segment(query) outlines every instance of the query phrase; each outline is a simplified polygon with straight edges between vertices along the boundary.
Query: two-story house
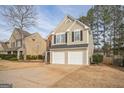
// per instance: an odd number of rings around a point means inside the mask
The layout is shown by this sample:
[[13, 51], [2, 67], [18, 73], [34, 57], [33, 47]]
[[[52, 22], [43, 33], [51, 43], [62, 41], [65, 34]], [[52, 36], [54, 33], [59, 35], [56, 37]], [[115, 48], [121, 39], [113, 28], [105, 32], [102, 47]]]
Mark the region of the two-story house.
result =
[[1, 46], [0, 50], [1, 48], [0, 52], [1, 54], [5, 53], [3, 54], [17, 54], [18, 60], [21, 54], [22, 55], [26, 55], [24, 56], [28, 55], [32, 55], [30, 56], [36, 55], [34, 56], [41, 55], [45, 55], [46, 49], [46, 40], [41, 37], [39, 33], [34, 33], [32, 34], [26, 31], [23, 31], [17, 28], [15, 28], [10, 38], [6, 43], [2, 42], [1, 41], [0, 48]]
[[66, 16], [60, 23], [53, 31], [49, 36], [51, 36], [51, 42], [49, 41], [51, 45], [49, 45], [49, 51], [48, 51], [50, 54], [50, 63], [55, 64], [79, 64], [88, 65], [90, 63], [90, 59], [93, 53], [94, 48], [92, 35], [90, 31], [90, 28], [86, 25], [78, 20], [77, 20], [70, 16]]

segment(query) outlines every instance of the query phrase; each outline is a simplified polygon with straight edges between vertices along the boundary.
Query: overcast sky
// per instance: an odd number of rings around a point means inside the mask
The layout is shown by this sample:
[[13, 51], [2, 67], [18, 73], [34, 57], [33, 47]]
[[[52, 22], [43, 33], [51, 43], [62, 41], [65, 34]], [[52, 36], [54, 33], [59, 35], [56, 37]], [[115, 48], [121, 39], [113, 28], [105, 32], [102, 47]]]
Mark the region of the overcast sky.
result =
[[[35, 6], [37, 7], [38, 15], [38, 25], [35, 27], [30, 27], [32, 28], [28, 29], [28, 32], [32, 33], [36, 32], [40, 33], [41, 36], [45, 38], [59, 23], [64, 17], [64, 16], [69, 15], [73, 16], [74, 18], [78, 18], [83, 15], [84, 17], [87, 13], [87, 11], [92, 7], [88, 5], [77, 5], [73, 6], [75, 5], [65, 6], [60, 6], [46, 5], [42, 5], [40, 6]], [[8, 26], [7, 28], [8, 25], [6, 25], [5, 21], [1, 16], [0, 21], [0, 41], [4, 41], [8, 40], [12, 32], [12, 30], [8, 29]]]

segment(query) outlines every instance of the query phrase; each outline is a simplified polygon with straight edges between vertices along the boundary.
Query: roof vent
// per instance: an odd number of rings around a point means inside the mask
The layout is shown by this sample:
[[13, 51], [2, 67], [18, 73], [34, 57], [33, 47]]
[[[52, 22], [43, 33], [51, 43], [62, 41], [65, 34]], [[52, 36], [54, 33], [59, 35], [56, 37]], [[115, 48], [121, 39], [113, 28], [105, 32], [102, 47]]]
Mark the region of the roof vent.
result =
[[65, 22], [66, 25], [68, 23], [72, 21], [69, 19], [68, 18]]

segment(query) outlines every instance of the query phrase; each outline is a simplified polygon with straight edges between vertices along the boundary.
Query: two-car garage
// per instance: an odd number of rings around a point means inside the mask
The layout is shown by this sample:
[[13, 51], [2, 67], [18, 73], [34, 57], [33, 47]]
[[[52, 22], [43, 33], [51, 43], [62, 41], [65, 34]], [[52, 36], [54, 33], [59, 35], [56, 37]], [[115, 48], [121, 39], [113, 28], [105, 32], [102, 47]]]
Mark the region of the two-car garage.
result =
[[83, 51], [52, 51], [51, 54], [51, 63], [54, 64], [75, 64], [80, 65], [85, 64], [83, 65], [88, 65], [88, 55], [86, 50], [81, 50]]

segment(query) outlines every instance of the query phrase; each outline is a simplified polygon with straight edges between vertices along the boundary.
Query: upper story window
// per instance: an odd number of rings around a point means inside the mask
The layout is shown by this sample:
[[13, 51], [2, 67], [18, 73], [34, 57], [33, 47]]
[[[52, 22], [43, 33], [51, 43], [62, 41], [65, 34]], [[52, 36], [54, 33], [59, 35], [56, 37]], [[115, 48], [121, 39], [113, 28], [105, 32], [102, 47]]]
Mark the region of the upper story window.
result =
[[75, 31], [74, 34], [74, 41], [80, 41], [80, 31]]
[[21, 47], [21, 40], [19, 40], [15, 43], [17, 43], [17, 47]]
[[72, 32], [72, 42], [82, 41], [83, 37], [83, 35], [82, 30], [74, 30], [76, 31]]
[[65, 34], [58, 34], [60, 35], [56, 35], [56, 44], [60, 44], [65, 43]]
[[11, 45], [12, 48], [16, 47], [15, 42], [12, 42]]

